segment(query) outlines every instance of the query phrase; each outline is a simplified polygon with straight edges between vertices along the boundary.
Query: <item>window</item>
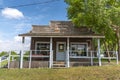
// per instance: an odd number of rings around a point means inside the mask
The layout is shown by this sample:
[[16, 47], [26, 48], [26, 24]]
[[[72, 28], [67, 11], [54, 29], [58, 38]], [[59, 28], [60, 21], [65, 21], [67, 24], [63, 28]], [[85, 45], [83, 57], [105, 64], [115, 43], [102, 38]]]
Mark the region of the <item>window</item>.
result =
[[73, 56], [87, 56], [87, 43], [72, 43], [70, 47], [71, 51], [70, 55]]
[[37, 42], [36, 45], [36, 54], [48, 55], [49, 53], [50, 47], [50, 43], [46, 42]]
[[58, 47], [58, 51], [60, 52], [64, 52], [64, 47], [65, 49], [64, 45], [65, 46], [64, 44], [59, 44]]

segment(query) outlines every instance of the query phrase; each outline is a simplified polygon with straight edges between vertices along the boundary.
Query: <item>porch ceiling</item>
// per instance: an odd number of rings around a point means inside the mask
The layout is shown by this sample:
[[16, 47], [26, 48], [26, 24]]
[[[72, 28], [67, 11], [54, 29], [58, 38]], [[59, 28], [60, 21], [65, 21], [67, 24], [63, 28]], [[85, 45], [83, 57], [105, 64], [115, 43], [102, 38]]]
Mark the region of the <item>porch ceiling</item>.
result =
[[23, 34], [19, 34], [19, 36], [26, 37], [60, 37], [58, 38], [63, 37], [77, 38], [105, 38], [105, 36], [104, 35], [96, 34], [68, 34], [60, 33], [62, 34], [56, 33], [27, 33]]

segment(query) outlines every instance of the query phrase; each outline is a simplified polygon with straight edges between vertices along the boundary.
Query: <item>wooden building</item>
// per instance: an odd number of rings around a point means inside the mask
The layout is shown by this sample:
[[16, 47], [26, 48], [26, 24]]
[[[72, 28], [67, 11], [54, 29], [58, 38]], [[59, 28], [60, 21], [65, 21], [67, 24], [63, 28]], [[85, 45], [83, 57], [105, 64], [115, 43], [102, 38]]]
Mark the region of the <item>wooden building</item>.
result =
[[[23, 37], [23, 38], [27, 37], [31, 37], [31, 44], [30, 49], [32, 52], [32, 60], [35, 60], [40, 61], [42, 57], [42, 61], [47, 61], [46, 65], [50, 67], [50, 68], [54, 66], [60, 66], [59, 65], [66, 67], [75, 66], [79, 66], [79, 62], [85, 62], [83, 61], [91, 62], [91, 52], [89, 51], [94, 51], [94, 44], [92, 40], [95, 39], [97, 40], [98, 44], [98, 49], [96, 53], [94, 55], [100, 56], [100, 39], [106, 37], [103, 35], [97, 34], [93, 32], [90, 28], [82, 27], [75, 27], [73, 23], [70, 21], [50, 21], [50, 24], [48, 25], [32, 25], [32, 30], [30, 32], [23, 34], [18, 35]], [[99, 65], [101, 65], [101, 63], [99, 60]], [[61, 64], [59, 63], [63, 63], [64, 64]], [[100, 58], [99, 56], [98, 58]]]

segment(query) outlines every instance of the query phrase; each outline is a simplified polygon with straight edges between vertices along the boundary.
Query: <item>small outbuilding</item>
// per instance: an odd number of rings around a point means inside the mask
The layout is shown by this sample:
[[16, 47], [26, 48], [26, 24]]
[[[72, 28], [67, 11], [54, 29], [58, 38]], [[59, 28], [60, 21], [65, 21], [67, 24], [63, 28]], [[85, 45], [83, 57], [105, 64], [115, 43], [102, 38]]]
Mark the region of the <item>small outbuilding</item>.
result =
[[[31, 39], [30, 52], [31, 50], [31, 59], [37, 61], [39, 61], [39, 65], [41, 60], [44, 66], [53, 67], [59, 67], [61, 66], [66, 67], [77, 66], [81, 65], [81, 63], [87, 62], [91, 64], [92, 65], [93, 63], [91, 59], [92, 56], [98, 56], [99, 60], [99, 65], [101, 65], [100, 58], [100, 39], [106, 37], [103, 35], [94, 33], [90, 28], [84, 27], [75, 27], [75, 25], [70, 21], [50, 21], [50, 24], [48, 25], [32, 25], [32, 30], [29, 32], [24, 34], [20, 34], [18, 35], [23, 37], [23, 39], [26, 37], [30, 37]], [[93, 39], [96, 39], [97, 41], [98, 47], [96, 52], [91, 52], [94, 51], [94, 44]]]

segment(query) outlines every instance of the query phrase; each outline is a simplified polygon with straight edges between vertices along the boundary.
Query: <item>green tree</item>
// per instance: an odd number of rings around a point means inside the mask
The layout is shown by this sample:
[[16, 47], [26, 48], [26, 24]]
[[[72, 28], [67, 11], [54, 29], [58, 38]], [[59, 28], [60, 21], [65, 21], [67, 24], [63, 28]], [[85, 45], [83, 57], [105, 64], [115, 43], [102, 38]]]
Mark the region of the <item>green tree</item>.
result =
[[118, 53], [119, 59], [120, 61], [120, 0], [112, 0], [110, 1], [109, 2], [109, 8], [110, 6], [111, 10], [109, 10], [110, 14], [109, 17], [110, 15], [111, 25], [111, 26], [114, 31], [116, 35], [118, 47], [118, 51], [119, 55]]
[[26, 51], [24, 55], [30, 55], [30, 51]]
[[15, 51], [11, 51], [11, 55], [18, 55]]
[[8, 53], [4, 51], [0, 53], [0, 57], [4, 56], [8, 54]]
[[28, 61], [29, 59], [30, 51], [26, 51], [24, 54], [25, 56], [29, 56], [28, 57], [24, 57], [24, 61]]
[[[120, 24], [120, 0], [65, 0], [65, 1], [68, 5], [67, 11], [68, 13], [68, 18], [72, 20], [73, 24], [74, 22], [76, 26], [81, 27], [79, 26], [84, 26], [89, 28], [93, 28], [91, 29], [96, 33], [100, 34], [104, 34], [106, 39], [102, 40], [102, 44], [103, 42], [105, 46], [106, 44], [106, 48], [112, 49], [114, 48], [113, 44], [115, 45], [117, 42], [118, 41], [120, 45], [119, 31], [120, 32], [119, 28]], [[119, 61], [120, 59], [120, 52], [119, 54]], [[112, 45], [111, 46], [111, 47], [108, 46]], [[119, 44], [118, 48], [120, 46]], [[120, 51], [120, 48], [119, 49]]]

